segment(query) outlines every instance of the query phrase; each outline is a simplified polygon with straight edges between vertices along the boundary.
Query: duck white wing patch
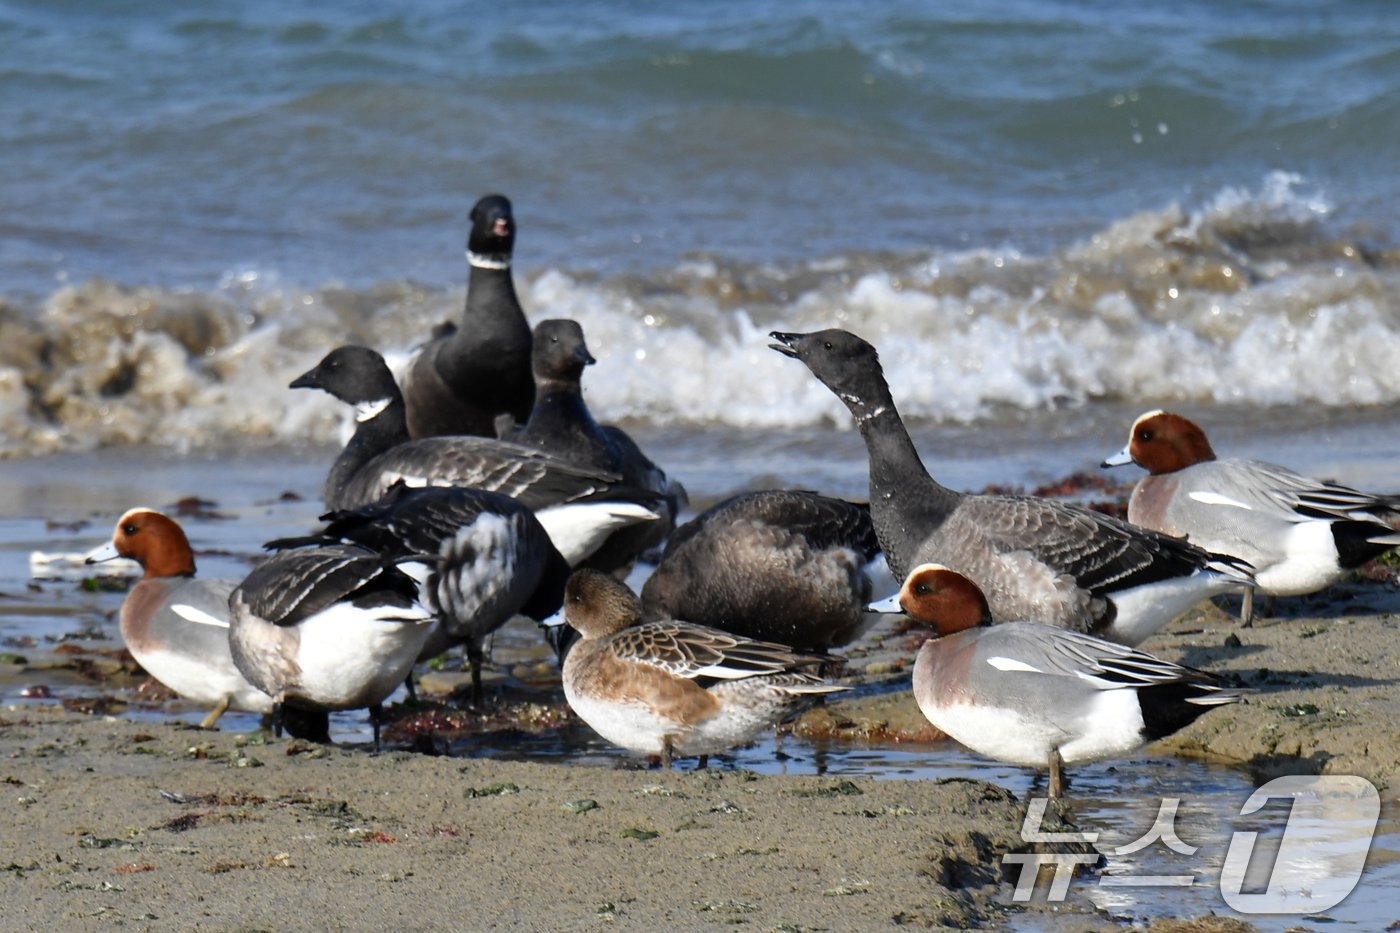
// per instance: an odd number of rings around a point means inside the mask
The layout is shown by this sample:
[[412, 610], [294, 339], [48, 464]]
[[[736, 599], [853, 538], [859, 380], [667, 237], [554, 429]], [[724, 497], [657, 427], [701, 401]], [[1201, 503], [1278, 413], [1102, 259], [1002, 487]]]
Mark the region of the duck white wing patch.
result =
[[1203, 504], [1238, 508], [1246, 510], [1252, 510], [1252, 506], [1240, 501], [1221, 494], [1208, 491], [1189, 492], [1189, 498]]
[[995, 656], [987, 659], [988, 664], [1000, 671], [1013, 672], [1045, 673], [1033, 666], [1017, 659], [1000, 656]]
[[218, 618], [193, 606], [186, 604], [171, 604], [169, 609], [184, 620], [194, 623], [224, 628], [229, 628], [230, 624], [228, 620]]

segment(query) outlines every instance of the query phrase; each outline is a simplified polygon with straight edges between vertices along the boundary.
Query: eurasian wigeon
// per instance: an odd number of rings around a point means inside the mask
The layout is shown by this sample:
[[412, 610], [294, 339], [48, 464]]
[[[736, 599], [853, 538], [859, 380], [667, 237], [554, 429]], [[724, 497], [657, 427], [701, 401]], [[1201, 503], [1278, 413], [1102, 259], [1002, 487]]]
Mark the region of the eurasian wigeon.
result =
[[1178, 731], [1211, 708], [1240, 701], [1243, 692], [1227, 688], [1218, 678], [1119, 644], [1074, 631], [1032, 622], [993, 622], [986, 599], [971, 580], [945, 567], [926, 563], [912, 570], [895, 600], [911, 618], [935, 628], [938, 634], [924, 643], [917, 654], [913, 676], [913, 695], [926, 718], [941, 731], [979, 754], [1019, 766], [1049, 769], [1049, 796], [1064, 794], [1064, 765], [1125, 756], [1148, 742]]
[[194, 554], [184, 530], [174, 519], [149, 508], [132, 508], [119, 518], [111, 540], [85, 555], [88, 564], [124, 557], [133, 559], [143, 568], [144, 576], [129, 590], [120, 611], [120, 631], [127, 649], [146, 672], [183, 698], [213, 707], [200, 726], [211, 729], [229, 708], [265, 714], [272, 712], [272, 699], [240, 674], [231, 655], [229, 643], [228, 598], [237, 581], [217, 579], [197, 579]]
[[719, 503], [676, 530], [668, 541], [662, 560], [641, 588], [643, 619], [682, 619], [748, 637], [781, 643], [802, 651], [825, 650], [854, 641], [872, 620], [865, 608], [871, 597], [872, 585], [868, 567], [880, 554], [868, 506], [801, 490], [768, 490], [739, 494]]
[[[1186, 539], [1203, 548], [1241, 558], [1253, 565], [1257, 590], [1271, 597], [1314, 593], [1339, 580], [1347, 572], [1400, 544], [1400, 532], [1385, 521], [1400, 514], [1400, 496], [1368, 494], [1342, 485], [1309, 478], [1284, 467], [1258, 460], [1217, 458], [1203, 430], [1196, 423], [1177, 413], [1155, 410], [1143, 414], [1134, 422], [1125, 448], [1102, 463], [1106, 467], [1135, 463], [1150, 473], [1136, 484], [1129, 502], [1128, 519], [1137, 525]], [[1247, 597], [1241, 614], [1247, 626], [1252, 620], [1252, 601]]]
[[458, 487], [398, 488], [379, 504], [321, 516], [327, 525], [314, 535], [267, 542], [270, 549], [337, 543], [361, 545], [392, 559], [419, 584], [419, 601], [439, 618], [419, 656], [425, 661], [458, 644], [464, 645], [472, 674], [472, 702], [480, 704], [484, 640], [518, 613], [541, 622], [560, 608], [570, 568], [532, 512], [519, 502], [499, 493]]
[[434, 622], [433, 614], [418, 602], [418, 585], [383, 555], [355, 546], [329, 545], [277, 552], [257, 566], [229, 595], [229, 641], [234, 662], [246, 679], [273, 698], [274, 728], [280, 732], [279, 712], [285, 703], [328, 711], [369, 708], [378, 750], [382, 702], [402, 683], [420, 654]]
[[920, 563], [937, 562], [967, 575], [987, 594], [993, 616], [999, 620], [1035, 619], [1053, 625], [1097, 634], [1123, 644], [1136, 645], [1198, 602], [1217, 594], [1245, 589], [1251, 580], [1248, 570], [1236, 559], [1212, 554], [1179, 539], [1150, 531], [1078, 505], [1038, 497], [964, 494], [944, 487], [929, 475], [897, 411], [874, 347], [850, 332], [835, 329], [809, 334], [773, 333], [775, 350], [802, 361], [852, 412], [869, 452], [871, 517], [891, 572], [898, 578]]
[[328, 473], [323, 496], [328, 510], [336, 511], [374, 504], [396, 485], [473, 487], [506, 494], [534, 510], [567, 560], [575, 564], [593, 552], [616, 528], [657, 519], [657, 513], [647, 506], [656, 496], [626, 483], [619, 474], [576, 464], [526, 446], [492, 438], [460, 436], [408, 439], [402, 397], [387, 365], [378, 351], [358, 346], [344, 346], [330, 352], [316, 367], [292, 381], [291, 388], [318, 388], [356, 408], [356, 430]]
[[583, 636], [567, 655], [562, 674], [565, 695], [573, 711], [609, 742], [638, 753], [658, 756], [667, 769], [675, 756], [700, 756], [702, 767], [708, 756], [752, 741], [758, 734], [791, 717], [820, 696], [848, 689], [824, 680], [819, 672], [832, 658], [796, 652], [786, 646], [747, 639], [718, 630], [675, 620], [641, 623], [638, 597], [621, 582], [597, 570], [577, 570], [567, 583], [561, 619]]
[[536, 390], [535, 401], [526, 424], [502, 436], [575, 463], [619, 474], [625, 482], [655, 494], [661, 519], [615, 532], [601, 550], [588, 561], [588, 566], [612, 572], [629, 567], [640, 553], [664, 542], [674, 526], [674, 519], [686, 502], [685, 491], [640, 450], [636, 442], [619, 427], [597, 423], [583, 398], [581, 383], [583, 370], [596, 362], [588, 350], [581, 325], [570, 319], [549, 319], [535, 326], [532, 361]]
[[460, 325], [450, 326], [420, 349], [402, 374], [408, 432], [415, 438], [448, 435], [495, 436], [495, 419], [504, 413], [523, 423], [530, 411], [534, 395], [530, 359], [532, 342], [531, 331], [516, 294], [511, 267], [516, 225], [510, 200], [495, 193], [480, 199], [473, 207], [466, 255], [470, 266], [465, 305]]

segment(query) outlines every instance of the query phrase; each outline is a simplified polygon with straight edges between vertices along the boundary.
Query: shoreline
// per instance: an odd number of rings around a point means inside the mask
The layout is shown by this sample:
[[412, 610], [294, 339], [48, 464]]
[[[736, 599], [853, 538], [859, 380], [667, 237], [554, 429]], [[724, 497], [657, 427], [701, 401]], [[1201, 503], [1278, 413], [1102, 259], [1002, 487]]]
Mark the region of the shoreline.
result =
[[[1122, 930], [1128, 921], [1100, 911], [1073, 890], [1066, 904], [1010, 905], [1011, 877], [1001, 870], [1000, 856], [1027, 848], [1019, 836], [1026, 803], [1008, 790], [980, 780], [761, 775], [742, 770], [679, 771], [436, 756], [392, 749], [376, 756], [359, 746], [318, 746], [282, 738], [77, 712], [55, 704], [0, 709], [0, 777], [11, 791], [3, 824], [12, 847], [9, 874], [19, 928], [124, 924], [146, 929], [432, 928], [459, 924], [481, 929], [712, 928], [717, 924], [768, 930], [862, 929], [901, 925], [1029, 930]], [[1259, 782], [1284, 773], [1357, 774], [1377, 784], [1388, 822], [1398, 814], [1400, 738], [1389, 728], [1400, 708], [1400, 592], [1389, 582], [1350, 580], [1312, 599], [1281, 601], [1279, 615], [1242, 630], [1230, 613], [1209, 603], [1179, 620], [1145, 647], [1167, 658], [1237, 676], [1256, 691], [1247, 702], [1214, 711], [1147, 750], [1243, 767]], [[798, 736], [931, 738], [907, 690], [896, 688], [812, 712], [794, 727]], [[892, 633], [869, 640], [853, 666], [884, 682], [917, 633]], [[1251, 930], [1240, 918], [1219, 917], [1189, 928], [1158, 920], [1149, 930]]]

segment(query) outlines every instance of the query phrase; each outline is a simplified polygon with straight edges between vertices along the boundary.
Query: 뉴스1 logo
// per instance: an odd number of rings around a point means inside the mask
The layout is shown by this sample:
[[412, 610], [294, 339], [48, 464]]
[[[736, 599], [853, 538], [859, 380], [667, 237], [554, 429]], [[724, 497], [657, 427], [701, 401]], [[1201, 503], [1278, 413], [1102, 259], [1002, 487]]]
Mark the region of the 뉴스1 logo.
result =
[[[1240, 816], [1256, 815], [1271, 799], [1291, 799], [1278, 846], [1259, 844], [1259, 832], [1239, 829], [1232, 834], [1220, 876], [1220, 890], [1226, 904], [1241, 914], [1313, 914], [1335, 907], [1355, 889], [1365, 864], [1380, 813], [1380, 797], [1374, 786], [1363, 778], [1345, 775], [1293, 776], [1280, 777], [1258, 788], [1242, 805]], [[1182, 841], [1174, 826], [1180, 798], [1163, 798], [1152, 827], [1141, 838], [1116, 848], [1087, 852], [1010, 853], [1003, 856], [1003, 865], [1021, 865], [1012, 901], [1029, 901], [1041, 867], [1054, 868], [1046, 899], [1057, 903], [1066, 897], [1075, 865], [1095, 865], [1101, 856], [1125, 856], [1159, 843], [1181, 856], [1194, 856], [1199, 848]], [[1030, 799], [1021, 835], [1027, 843], [1095, 845], [1097, 832], [1046, 832], [1041, 830], [1048, 801], [1043, 797]], [[1190, 886], [1197, 876], [1188, 872], [1180, 874], [1152, 875], [1105, 874], [1097, 880], [1100, 887]]]

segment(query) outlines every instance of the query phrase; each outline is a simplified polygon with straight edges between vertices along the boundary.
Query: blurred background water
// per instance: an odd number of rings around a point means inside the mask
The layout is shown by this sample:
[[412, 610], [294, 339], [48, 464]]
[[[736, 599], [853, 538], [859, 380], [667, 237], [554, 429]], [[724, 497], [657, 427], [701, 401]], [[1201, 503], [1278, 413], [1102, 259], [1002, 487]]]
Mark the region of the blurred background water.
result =
[[954, 5], [759, 0], [664, 8], [628, 0], [521, 4], [255, 1], [220, 10], [130, 0], [113, 4], [5, 1], [0, 13], [0, 427], [10, 456], [152, 440], [185, 448], [334, 439], [335, 405], [284, 386], [333, 345], [351, 340], [400, 351], [461, 308], [467, 211], [478, 195], [497, 190], [513, 198], [520, 227], [515, 263], [528, 315], [578, 317], [599, 360], [585, 386], [602, 417], [662, 425], [772, 430], [846, 424], [834, 398], [763, 348], [766, 330], [846, 325], [879, 344], [901, 407], [914, 418], [997, 427], [1027, 412], [1108, 403], [1368, 411], [1390, 424], [1400, 395], [1396, 230], [1400, 184], [1400, 22], [1387, 2], [1126, 5], [1089, 0], [1022, 0]]

